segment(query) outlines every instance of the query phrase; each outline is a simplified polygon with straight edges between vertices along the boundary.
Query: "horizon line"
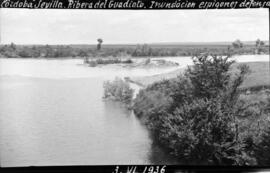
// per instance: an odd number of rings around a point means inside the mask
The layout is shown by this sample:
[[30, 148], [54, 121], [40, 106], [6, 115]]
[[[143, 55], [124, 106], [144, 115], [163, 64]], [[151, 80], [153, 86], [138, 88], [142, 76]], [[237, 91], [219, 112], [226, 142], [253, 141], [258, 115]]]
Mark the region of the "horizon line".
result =
[[[147, 44], [151, 45], [160, 44], [160, 45], [165, 44], [170, 45], [179, 44], [183, 45], [188, 44], [208, 44], [212, 43], [218, 44], [216, 43], [222, 44], [235, 42], [234, 41], [238, 39], [236, 39], [233, 41], [208, 41], [210, 42], [204, 41], [195, 41], [177, 42], [145, 42], [139, 43], [110, 43], [110, 42], [106, 44], [106, 42], [103, 43], [103, 45], [140, 45]], [[52, 44], [48, 43], [19, 43], [11, 42], [9, 43], [0, 43], [0, 45], [8, 45], [12, 43], [13, 43], [16, 45], [95, 45], [98, 43], [56, 43]], [[240, 40], [240, 41], [245, 43], [246, 42], [256, 42], [256, 40]], [[260, 40], [264, 42], [269, 42], [269, 40]]]

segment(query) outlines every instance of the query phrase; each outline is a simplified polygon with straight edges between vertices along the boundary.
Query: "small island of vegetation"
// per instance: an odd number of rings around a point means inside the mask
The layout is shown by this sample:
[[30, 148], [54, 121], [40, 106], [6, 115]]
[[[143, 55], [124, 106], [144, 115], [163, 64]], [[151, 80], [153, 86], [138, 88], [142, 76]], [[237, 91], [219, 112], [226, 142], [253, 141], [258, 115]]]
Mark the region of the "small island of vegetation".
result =
[[104, 89], [104, 99], [110, 99], [124, 103], [126, 106], [130, 107], [131, 105], [134, 92], [134, 90], [130, 87], [129, 83], [120, 78], [115, 78], [114, 81], [105, 81], [103, 85]]

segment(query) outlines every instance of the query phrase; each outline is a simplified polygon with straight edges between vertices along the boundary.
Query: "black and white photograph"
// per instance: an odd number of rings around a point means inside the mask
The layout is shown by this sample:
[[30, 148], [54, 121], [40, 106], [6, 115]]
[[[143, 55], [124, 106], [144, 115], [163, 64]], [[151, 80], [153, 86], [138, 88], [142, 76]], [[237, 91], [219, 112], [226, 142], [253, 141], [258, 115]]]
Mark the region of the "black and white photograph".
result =
[[103, 165], [177, 165], [270, 166], [270, 73], [269, 50], [269, 10], [264, 8], [252, 9], [166, 10], [111, 10], [105, 9], [93, 10], [0, 8], [0, 167]]

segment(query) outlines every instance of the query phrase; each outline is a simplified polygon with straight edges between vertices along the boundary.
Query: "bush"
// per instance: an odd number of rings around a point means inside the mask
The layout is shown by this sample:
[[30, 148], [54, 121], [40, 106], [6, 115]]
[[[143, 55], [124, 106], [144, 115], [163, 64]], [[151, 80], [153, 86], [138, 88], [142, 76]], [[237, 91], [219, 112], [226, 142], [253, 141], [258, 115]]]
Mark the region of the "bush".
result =
[[97, 58], [97, 59], [86, 62], [87, 64], [88, 62], [89, 66], [94, 67], [98, 65], [99, 64], [107, 65], [108, 64], [115, 64], [124, 63], [129, 64], [127, 63], [132, 63], [134, 62], [130, 59], [125, 60], [121, 61], [123, 60], [117, 58], [113, 58], [107, 59]]
[[155, 131], [159, 128], [161, 124], [161, 120], [160, 119], [164, 113], [168, 111], [172, 99], [163, 93], [158, 91], [145, 91], [141, 90], [138, 94], [134, 101], [133, 109], [135, 114], [140, 118], [144, 119], [143, 121], [147, 126], [147, 127], [153, 131]]
[[182, 162], [189, 164], [204, 164], [227, 165], [237, 165], [254, 164], [254, 160], [250, 153], [246, 152], [244, 140], [240, 137], [238, 116], [244, 114], [246, 110], [244, 104], [240, 104], [239, 97], [241, 93], [239, 87], [242, 83], [249, 72], [249, 68], [245, 65], [239, 66], [238, 73], [232, 75], [229, 72], [230, 66], [235, 62], [229, 61], [229, 57], [224, 58], [215, 56], [202, 55], [193, 58], [194, 65], [187, 70], [184, 76], [179, 76], [175, 79], [154, 83], [138, 94], [134, 104], [134, 111], [154, 134], [160, 144], [169, 150], [171, 154], [177, 157]]
[[115, 80], [111, 82], [109, 81], [105, 81], [103, 86], [104, 88], [104, 98], [107, 98], [122, 102], [123, 103], [129, 105], [131, 104], [134, 92], [134, 90], [130, 88], [129, 83], [119, 78], [115, 78]]
[[240, 48], [244, 47], [243, 46], [243, 43], [238, 39], [232, 43], [232, 46], [237, 49]]
[[193, 62], [194, 64], [191, 68], [190, 66], [186, 72], [186, 75], [190, 80], [194, 89], [194, 93], [196, 97], [204, 97], [208, 98], [217, 96], [218, 93], [226, 88], [230, 80], [230, 74], [228, 73], [230, 66], [235, 62], [233, 61], [229, 61], [229, 57], [222, 58], [214, 55], [215, 56], [210, 57], [206, 55], [207, 56], [193, 57]]
[[103, 59], [99, 58], [95, 60], [97, 64], [112, 64], [121, 63], [121, 60], [119, 59]]
[[257, 161], [260, 166], [269, 166], [270, 164], [270, 128], [270, 124], [268, 121], [268, 126], [264, 131], [258, 144], [255, 149], [255, 154]]
[[98, 65], [96, 61], [90, 61], [86, 62], [88, 63], [90, 67], [96, 67]]
[[124, 63], [129, 64], [134, 62], [130, 59], [126, 59], [128, 60], [121, 61], [121, 63]]
[[[216, 105], [220, 101], [213, 99], [211, 100], [195, 100], [191, 103], [178, 108], [164, 120], [163, 128], [167, 130], [160, 131], [162, 132], [159, 138], [169, 141], [174, 141], [168, 143], [169, 147], [172, 149], [172, 153], [177, 156], [181, 156], [183, 160], [187, 163], [191, 161], [194, 163], [203, 163], [201, 162], [219, 164], [219, 162], [223, 163], [227, 162], [231, 164], [234, 162], [229, 162], [229, 158], [225, 161], [224, 153], [218, 153], [221, 152], [225, 152], [233, 145], [234, 139], [234, 128], [231, 123], [227, 123], [230, 121], [229, 116], [223, 116], [223, 111], [221, 105]], [[227, 152], [227, 156], [233, 157], [235, 154], [235, 149], [231, 152], [233, 153]], [[227, 148], [225, 150], [221, 147], [223, 146], [225, 147], [228, 142]]]

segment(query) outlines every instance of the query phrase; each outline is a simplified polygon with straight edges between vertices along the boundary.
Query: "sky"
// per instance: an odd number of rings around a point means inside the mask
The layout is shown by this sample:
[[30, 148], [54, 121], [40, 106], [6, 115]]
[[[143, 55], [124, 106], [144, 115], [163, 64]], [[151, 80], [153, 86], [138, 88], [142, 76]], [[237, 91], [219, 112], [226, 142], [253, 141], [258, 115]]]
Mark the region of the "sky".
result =
[[105, 44], [132, 44], [172, 42], [215, 42], [232, 41], [239, 39], [242, 41], [253, 41], [258, 38], [262, 40], [268, 40], [269, 36], [269, 23], [268, 9], [246, 9], [214, 10], [74, 10], [52, 9], [1, 9], [0, 10], [0, 44], [8, 44], [12, 42], [16, 44], [97, 44], [97, 38], [102, 38]]

